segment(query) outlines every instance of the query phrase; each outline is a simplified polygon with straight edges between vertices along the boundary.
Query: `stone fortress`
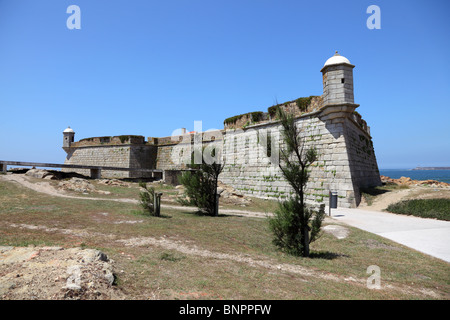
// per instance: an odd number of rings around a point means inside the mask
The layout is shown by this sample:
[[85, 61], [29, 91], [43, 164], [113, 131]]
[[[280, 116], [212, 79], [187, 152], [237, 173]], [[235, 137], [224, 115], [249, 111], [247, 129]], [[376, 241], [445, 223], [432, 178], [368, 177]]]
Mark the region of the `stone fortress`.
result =
[[[224, 130], [186, 133], [184, 128], [179, 135], [159, 138], [130, 135], [97, 137], [74, 141], [75, 132], [69, 127], [64, 131], [63, 149], [68, 153], [64, 164], [88, 165], [145, 169], [157, 169], [163, 171], [163, 178], [168, 182], [176, 182], [176, 177], [182, 170], [186, 170], [193, 147], [220, 146], [221, 153], [216, 160], [225, 161], [225, 167], [219, 178], [224, 183], [247, 195], [263, 198], [284, 199], [292, 195], [292, 190], [283, 177], [277, 161], [278, 149], [282, 141], [280, 133], [281, 126], [275, 112], [277, 106], [294, 115], [296, 124], [301, 129], [301, 135], [306, 147], [311, 146], [315, 147], [319, 155], [318, 160], [312, 166], [306, 192], [306, 201], [311, 204], [328, 203], [330, 191], [338, 193], [338, 207], [357, 207], [361, 200], [360, 188], [382, 185], [369, 128], [356, 109], [359, 105], [354, 103], [353, 82], [353, 66], [348, 59], [337, 53], [327, 60], [321, 70], [323, 77], [323, 94], [319, 96], [311, 96], [287, 102], [268, 108], [267, 112], [252, 112], [232, 117], [224, 120]], [[154, 177], [158, 172], [120, 171], [104, 170], [101, 177], [116, 178], [143, 178]], [[88, 170], [71, 170], [82, 174], [89, 175]]]

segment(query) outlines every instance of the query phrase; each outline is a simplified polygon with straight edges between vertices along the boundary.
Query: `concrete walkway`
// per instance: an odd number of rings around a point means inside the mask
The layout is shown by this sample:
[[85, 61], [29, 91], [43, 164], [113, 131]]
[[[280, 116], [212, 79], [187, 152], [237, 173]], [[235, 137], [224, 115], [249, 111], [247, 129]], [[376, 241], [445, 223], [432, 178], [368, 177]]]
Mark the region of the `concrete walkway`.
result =
[[[396, 214], [358, 209], [349, 209], [340, 208], [336, 209], [332, 209], [331, 214], [332, 218], [357, 228], [376, 234], [434, 257], [450, 262], [450, 222]], [[326, 212], [328, 215], [328, 207]]]

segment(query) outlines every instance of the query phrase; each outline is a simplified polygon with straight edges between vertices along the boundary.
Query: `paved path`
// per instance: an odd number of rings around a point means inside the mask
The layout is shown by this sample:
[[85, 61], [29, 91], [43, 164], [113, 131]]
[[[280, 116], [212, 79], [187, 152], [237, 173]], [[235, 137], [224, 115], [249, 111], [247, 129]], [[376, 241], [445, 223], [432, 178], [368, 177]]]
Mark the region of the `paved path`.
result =
[[348, 209], [340, 208], [338, 209], [332, 209], [332, 218], [363, 230], [371, 232], [432, 256], [450, 262], [450, 222], [395, 214], [384, 212], [371, 211], [359, 209]]

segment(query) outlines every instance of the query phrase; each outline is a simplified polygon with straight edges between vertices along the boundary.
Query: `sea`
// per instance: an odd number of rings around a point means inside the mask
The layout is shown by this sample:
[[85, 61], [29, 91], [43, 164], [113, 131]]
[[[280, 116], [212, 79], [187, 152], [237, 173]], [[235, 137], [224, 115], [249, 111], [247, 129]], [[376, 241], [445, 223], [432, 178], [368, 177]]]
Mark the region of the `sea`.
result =
[[394, 179], [397, 179], [401, 177], [408, 177], [414, 180], [435, 180], [443, 182], [450, 183], [450, 170], [423, 170], [401, 169], [380, 169], [380, 175], [387, 176]]

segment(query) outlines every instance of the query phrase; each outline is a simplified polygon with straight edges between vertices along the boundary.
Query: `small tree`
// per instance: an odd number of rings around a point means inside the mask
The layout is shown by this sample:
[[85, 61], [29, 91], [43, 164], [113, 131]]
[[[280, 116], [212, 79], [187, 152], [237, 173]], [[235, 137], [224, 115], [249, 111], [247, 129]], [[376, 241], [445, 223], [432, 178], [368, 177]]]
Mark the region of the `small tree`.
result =
[[146, 183], [140, 181], [139, 186], [141, 187], [141, 191], [139, 195], [140, 196], [139, 201], [139, 203], [144, 210], [144, 211], [149, 213], [151, 215], [155, 215], [154, 201], [155, 197], [155, 191], [153, 187], [148, 187]]
[[[217, 208], [218, 207], [217, 200], [217, 196], [218, 178], [224, 167], [224, 164], [214, 161], [211, 163], [206, 163], [204, 155], [204, 148], [202, 151], [202, 164], [194, 164], [194, 155], [192, 155], [191, 163], [189, 167], [194, 170], [184, 172], [180, 178], [180, 182], [185, 188], [185, 195], [188, 199], [179, 199], [179, 202], [184, 205], [190, 205], [198, 207], [203, 212], [214, 217], [218, 215]], [[216, 152], [216, 148], [211, 150], [211, 156], [215, 158]]]
[[280, 202], [279, 207], [273, 218], [269, 218], [270, 227], [275, 236], [273, 241], [275, 245], [290, 254], [307, 257], [309, 256], [309, 244], [318, 238], [325, 212], [314, 213], [311, 209], [306, 207], [304, 200], [304, 192], [309, 176], [308, 167], [317, 160], [317, 151], [313, 148], [305, 149], [299, 130], [296, 125], [293, 116], [285, 113], [279, 106], [277, 111], [281, 122], [282, 127], [281, 131], [284, 145], [280, 150], [280, 161], [279, 166], [285, 179], [286, 179], [294, 191], [295, 195], [284, 202]]

